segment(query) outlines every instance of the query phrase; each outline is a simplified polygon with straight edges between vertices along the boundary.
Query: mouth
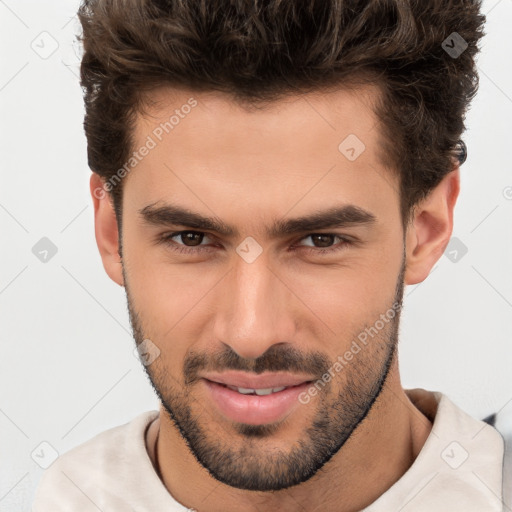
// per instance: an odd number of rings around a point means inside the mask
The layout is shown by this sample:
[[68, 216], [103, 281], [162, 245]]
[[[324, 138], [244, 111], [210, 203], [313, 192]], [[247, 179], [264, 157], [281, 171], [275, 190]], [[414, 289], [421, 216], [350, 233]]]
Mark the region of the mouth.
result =
[[[234, 386], [215, 382], [209, 381], [215, 383], [244, 395], [251, 395], [266, 396], [271, 394], [278, 393], [285, 390], [297, 387], [303, 385], [299, 384], [290, 386], [283, 386], [272, 388], [247, 388]], [[306, 381], [302, 384], [306, 384], [313, 381]]]
[[311, 384], [311, 380], [289, 385], [262, 387], [247, 387], [219, 382], [203, 378], [200, 380], [204, 385], [209, 399], [208, 402], [226, 419], [243, 424], [260, 425], [278, 422], [293, 413], [300, 403], [299, 398], [300, 394], [307, 390]]

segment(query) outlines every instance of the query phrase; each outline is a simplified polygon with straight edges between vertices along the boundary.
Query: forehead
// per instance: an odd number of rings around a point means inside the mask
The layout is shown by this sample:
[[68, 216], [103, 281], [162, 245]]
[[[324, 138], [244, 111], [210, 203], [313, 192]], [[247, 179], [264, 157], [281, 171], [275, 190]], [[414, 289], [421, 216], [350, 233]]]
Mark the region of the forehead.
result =
[[[264, 143], [267, 150], [275, 149], [279, 154], [285, 149], [309, 149], [312, 144], [317, 148], [319, 139], [328, 133], [336, 138], [351, 134], [357, 135], [362, 141], [371, 145], [380, 134], [380, 130], [375, 131], [378, 124], [373, 108], [381, 93], [377, 87], [368, 85], [342, 89], [328, 89], [306, 94], [289, 94], [277, 100], [254, 103], [245, 100], [241, 102], [224, 93], [214, 92], [195, 92], [190, 90], [165, 87], [159, 87], [147, 95], [144, 110], [137, 118], [135, 136], [139, 143], [150, 132], [157, 130], [156, 136], [168, 138], [179, 136], [182, 152], [199, 143], [205, 149], [212, 143], [228, 146], [232, 151], [236, 149], [230, 142], [236, 141], [240, 151], [259, 152], [254, 143]], [[247, 131], [239, 132], [239, 127], [244, 127]], [[282, 143], [285, 138], [287, 143], [283, 149]], [[332, 137], [325, 141], [330, 144]], [[311, 144], [303, 145], [309, 140]]]
[[327, 201], [326, 207], [349, 203], [368, 209], [389, 208], [390, 200], [398, 207], [398, 180], [396, 174], [383, 166], [381, 159], [381, 128], [372, 108], [379, 95], [375, 87], [360, 88], [292, 95], [270, 103], [253, 106], [239, 104], [227, 95], [219, 93], [200, 93], [183, 89], [161, 88], [152, 92], [144, 112], [138, 115], [134, 135], [134, 150], [141, 148], [151, 140], [151, 148], [126, 179], [125, 194], [136, 189], [139, 208], [158, 202], [175, 202], [207, 213], [205, 206], [216, 205], [217, 211], [230, 205], [230, 213], [250, 208], [259, 216], [280, 216], [294, 206], [296, 215], [318, 208], [319, 203]]

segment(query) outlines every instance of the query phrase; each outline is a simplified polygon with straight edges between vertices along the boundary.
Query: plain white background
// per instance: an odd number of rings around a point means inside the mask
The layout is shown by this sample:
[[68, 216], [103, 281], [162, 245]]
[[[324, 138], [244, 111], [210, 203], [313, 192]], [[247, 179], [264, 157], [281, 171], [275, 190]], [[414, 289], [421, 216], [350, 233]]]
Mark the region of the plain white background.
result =
[[[42, 473], [37, 454], [51, 455], [51, 447], [61, 454], [105, 429], [128, 422], [143, 410], [156, 409], [158, 404], [139, 362], [135, 357], [123, 289], [112, 283], [105, 274], [95, 244], [83, 121], [82, 93], [78, 81], [80, 50], [73, 37], [80, 29], [75, 16], [78, 1], [0, 0], [0, 32], [2, 55], [0, 70], [0, 156], [1, 160], [0, 227], [2, 234], [0, 276], [1, 346], [0, 369], [0, 512], [29, 511], [35, 488]], [[404, 386], [442, 391], [469, 413], [480, 418], [498, 410], [512, 425], [512, 269], [512, 186], [511, 157], [512, 81], [510, 29], [512, 18], [512, 0], [485, 0], [483, 11], [489, 17], [478, 65], [480, 72], [480, 90], [467, 119], [468, 130], [464, 136], [470, 155], [461, 170], [461, 192], [455, 212], [454, 234], [468, 250], [456, 263], [444, 254], [425, 282], [407, 288], [401, 329], [400, 358]], [[37, 258], [32, 249], [44, 236], [51, 240], [58, 252], [45, 263]]]

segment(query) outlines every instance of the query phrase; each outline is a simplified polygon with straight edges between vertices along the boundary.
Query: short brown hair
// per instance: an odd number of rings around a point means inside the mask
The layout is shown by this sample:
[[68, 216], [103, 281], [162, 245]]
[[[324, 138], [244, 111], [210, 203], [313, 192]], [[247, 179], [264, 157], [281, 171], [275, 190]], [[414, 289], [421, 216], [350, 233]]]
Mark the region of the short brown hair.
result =
[[[413, 207], [431, 191], [454, 167], [467, 109], [479, 87], [475, 59], [485, 20], [479, 0], [276, 0], [82, 0], [78, 14], [83, 29], [82, 40], [84, 51], [81, 66], [81, 81], [86, 111], [84, 125], [88, 147], [88, 162], [91, 169], [108, 181], [128, 160], [133, 150], [133, 133], [136, 116], [143, 108], [152, 89], [161, 86], [187, 88], [193, 91], [221, 91], [241, 104], [252, 105], [274, 101], [288, 94], [319, 91], [356, 82], [377, 84], [381, 95], [375, 112], [382, 126], [382, 154], [387, 165], [399, 173], [402, 222], [409, 220]], [[122, 182], [110, 191], [119, 224], [121, 220], [122, 187]], [[450, 48], [458, 49], [460, 54], [449, 52]]]

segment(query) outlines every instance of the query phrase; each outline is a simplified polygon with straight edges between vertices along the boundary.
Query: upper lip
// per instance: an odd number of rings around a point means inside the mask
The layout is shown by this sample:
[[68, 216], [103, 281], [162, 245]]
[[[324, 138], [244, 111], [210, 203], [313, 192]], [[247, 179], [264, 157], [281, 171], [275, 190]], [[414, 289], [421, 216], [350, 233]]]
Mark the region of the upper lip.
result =
[[302, 375], [293, 375], [285, 372], [256, 375], [249, 374], [245, 372], [235, 371], [227, 371], [220, 373], [211, 373], [201, 376], [207, 380], [236, 387], [250, 389], [264, 389], [295, 386], [315, 379], [310, 376]]

